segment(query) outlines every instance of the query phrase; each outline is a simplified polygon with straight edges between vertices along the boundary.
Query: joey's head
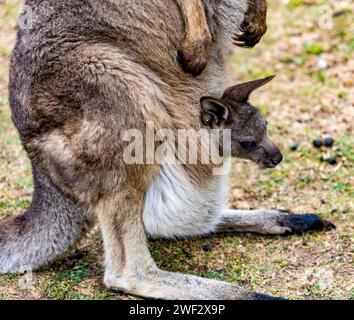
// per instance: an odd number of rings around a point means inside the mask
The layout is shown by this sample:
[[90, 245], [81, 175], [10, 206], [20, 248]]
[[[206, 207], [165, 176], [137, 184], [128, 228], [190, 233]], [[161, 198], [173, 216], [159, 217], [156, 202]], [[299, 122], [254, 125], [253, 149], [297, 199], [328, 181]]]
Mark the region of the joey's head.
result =
[[[252, 92], [271, 81], [275, 77], [270, 77], [263, 79], [254, 81], [234, 86], [226, 90], [222, 98], [204, 97], [201, 100], [202, 111], [201, 118], [202, 123], [207, 127], [213, 129], [227, 129], [231, 130], [231, 155], [234, 157], [248, 159], [267, 168], [274, 168], [282, 161], [283, 157], [280, 151], [272, 142], [268, 136], [267, 131], [267, 123], [258, 109], [251, 105], [248, 101]], [[221, 137], [220, 152], [222, 154], [223, 146]]]

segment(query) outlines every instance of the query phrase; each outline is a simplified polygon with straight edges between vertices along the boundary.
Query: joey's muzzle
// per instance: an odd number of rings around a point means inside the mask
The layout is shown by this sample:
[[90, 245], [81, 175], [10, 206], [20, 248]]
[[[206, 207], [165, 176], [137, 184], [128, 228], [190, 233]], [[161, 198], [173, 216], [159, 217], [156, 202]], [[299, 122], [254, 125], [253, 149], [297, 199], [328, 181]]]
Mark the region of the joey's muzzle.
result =
[[269, 155], [265, 160], [263, 164], [265, 167], [270, 168], [274, 168], [278, 166], [282, 161], [283, 160], [283, 156], [279, 149], [276, 147], [274, 145], [271, 152], [269, 152]]
[[282, 161], [283, 159], [283, 155], [279, 152], [274, 156], [272, 157], [267, 165], [268, 168], [274, 168], [279, 165]]

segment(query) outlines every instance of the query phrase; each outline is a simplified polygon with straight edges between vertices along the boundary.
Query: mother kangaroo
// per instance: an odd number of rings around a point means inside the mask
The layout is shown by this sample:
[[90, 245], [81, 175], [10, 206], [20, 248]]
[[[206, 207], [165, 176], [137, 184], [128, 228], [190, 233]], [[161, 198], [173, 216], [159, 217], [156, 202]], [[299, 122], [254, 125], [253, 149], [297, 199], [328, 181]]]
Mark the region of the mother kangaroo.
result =
[[[144, 164], [127, 165], [122, 156], [126, 145], [121, 136], [125, 131], [133, 128], [145, 132], [147, 122], [153, 122], [156, 129], [200, 128], [200, 97], [205, 96], [220, 96], [225, 86], [226, 59], [229, 45], [234, 41], [241, 46], [251, 46], [258, 42], [265, 29], [265, 0], [201, 0], [212, 36], [209, 62], [199, 77], [191, 76], [183, 66], [187, 59], [178, 59], [178, 53], [186, 38], [184, 20], [177, 0], [26, 0], [26, 11], [31, 21], [29, 28], [19, 28], [17, 42], [12, 58], [10, 76], [10, 97], [13, 119], [32, 164], [35, 189], [31, 206], [21, 215], [0, 222], [0, 273], [18, 273], [42, 267], [77, 243], [98, 218], [104, 242], [105, 258], [105, 285], [141, 297], [172, 299], [266, 299], [271, 297], [245, 291], [237, 285], [159, 270], [149, 254], [147, 238], [151, 236], [169, 238], [198, 236], [221, 230], [282, 234], [306, 226], [300, 218], [276, 211], [245, 212], [225, 210], [227, 192], [225, 177], [214, 177], [211, 167], [205, 165], [165, 166], [157, 164]], [[319, 218], [313, 218], [312, 227], [323, 223]]]

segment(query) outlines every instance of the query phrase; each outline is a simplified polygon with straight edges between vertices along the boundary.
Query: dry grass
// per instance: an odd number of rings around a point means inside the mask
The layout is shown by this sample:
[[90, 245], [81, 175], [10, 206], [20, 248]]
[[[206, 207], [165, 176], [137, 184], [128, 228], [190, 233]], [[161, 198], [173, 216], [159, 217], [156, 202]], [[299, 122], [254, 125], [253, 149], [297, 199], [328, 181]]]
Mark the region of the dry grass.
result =
[[[297, 212], [316, 212], [337, 224], [337, 230], [327, 233], [318, 233], [284, 238], [249, 235], [218, 236], [195, 241], [174, 242], [158, 241], [151, 244], [152, 252], [161, 267], [174, 271], [186, 272], [207, 277], [239, 282], [250, 289], [290, 298], [341, 299], [353, 299], [353, 199], [354, 195], [353, 184], [354, 59], [354, 44], [353, 3], [347, 0], [345, 6], [340, 7], [341, 1], [291, 0], [287, 6], [281, 0], [272, 0], [269, 17], [270, 29], [262, 44], [250, 51], [236, 50], [231, 59], [234, 79], [251, 79], [270, 74], [278, 74], [276, 80], [252, 99], [255, 105], [260, 106], [270, 122], [272, 138], [282, 145], [286, 160], [277, 170], [261, 171], [248, 163], [236, 160], [231, 178], [232, 187], [231, 206], [236, 208], [285, 207]], [[102, 286], [102, 248], [99, 233], [93, 232], [77, 251], [80, 255], [65, 257], [46, 269], [35, 274], [36, 284], [32, 290], [20, 290], [19, 285], [20, 276], [0, 276], [0, 299], [126, 299], [130, 297], [112, 294]], [[20, 0], [6, 1], [0, 0], [0, 217], [20, 213], [29, 204], [32, 186], [29, 163], [22, 149], [10, 119], [7, 86], [8, 63], [15, 36], [15, 26]], [[330, 30], [319, 29], [317, 22], [323, 14], [321, 5], [330, 3], [335, 11], [334, 28]], [[336, 139], [335, 148], [318, 150], [313, 148], [311, 140], [329, 135]], [[321, 154], [325, 157], [336, 155], [339, 162], [335, 167], [320, 161]], [[213, 247], [212, 252], [203, 252], [202, 245], [209, 242]], [[289, 144], [295, 142], [299, 144], [298, 151], [290, 151]]]

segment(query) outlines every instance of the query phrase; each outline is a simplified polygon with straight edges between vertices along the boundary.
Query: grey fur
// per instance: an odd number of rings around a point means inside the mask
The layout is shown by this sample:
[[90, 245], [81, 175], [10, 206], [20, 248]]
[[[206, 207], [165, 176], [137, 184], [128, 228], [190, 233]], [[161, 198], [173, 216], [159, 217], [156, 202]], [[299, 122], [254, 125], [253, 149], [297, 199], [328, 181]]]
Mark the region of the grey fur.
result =
[[34, 166], [33, 170], [35, 189], [31, 206], [23, 215], [5, 220], [0, 222], [0, 273], [20, 273], [39, 268], [46, 265], [54, 259], [68, 250], [71, 246], [75, 245], [90, 228], [93, 222], [77, 204], [68, 196], [61, 194], [58, 190], [40, 170]]
[[[0, 225], [0, 273], [21, 272], [27, 269], [36, 269], [47, 264], [77, 242], [89, 228], [94, 217], [98, 216], [103, 237], [105, 252], [105, 284], [109, 287], [144, 297], [172, 299], [263, 299], [269, 297], [247, 292], [235, 285], [162, 271], [157, 268], [149, 253], [143, 215], [145, 196], [163, 169], [158, 165], [126, 165], [123, 160], [123, 150], [126, 146], [121, 139], [121, 133], [132, 128], [144, 131], [147, 121], [154, 121], [157, 129], [200, 128], [200, 97], [221, 94], [226, 85], [225, 72], [228, 49], [233, 40], [242, 41], [252, 32], [253, 41], [244, 44], [251, 47], [265, 31], [265, 0], [203, 0], [211, 31], [214, 36], [208, 64], [198, 79], [185, 73], [177, 59], [177, 53], [185, 39], [184, 21], [177, 3], [172, 0], [60, 0], [26, 0], [27, 11], [33, 14], [30, 29], [19, 29], [17, 43], [12, 56], [10, 75], [10, 100], [14, 122], [33, 165], [35, 188], [33, 202], [29, 209], [21, 216], [2, 221]], [[209, 186], [213, 180], [211, 167], [200, 165], [183, 167], [183, 172], [194, 186]], [[214, 219], [214, 228], [219, 223]]]

